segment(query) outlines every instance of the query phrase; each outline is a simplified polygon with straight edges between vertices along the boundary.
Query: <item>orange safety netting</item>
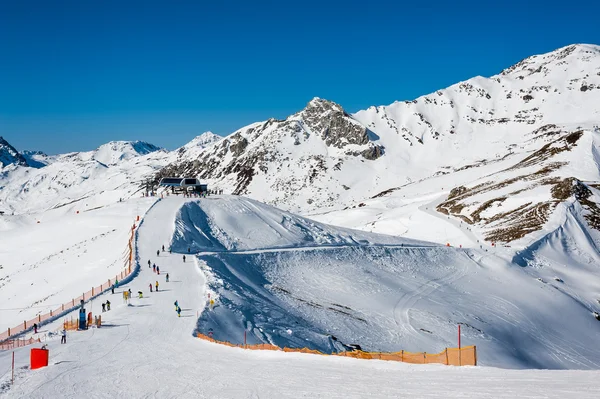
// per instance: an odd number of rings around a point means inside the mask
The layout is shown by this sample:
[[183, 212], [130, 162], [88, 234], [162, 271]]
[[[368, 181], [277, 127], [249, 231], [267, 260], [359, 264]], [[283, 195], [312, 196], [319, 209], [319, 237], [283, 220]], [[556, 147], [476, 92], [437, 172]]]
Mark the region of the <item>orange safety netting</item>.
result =
[[19, 334], [27, 330], [32, 328], [35, 323], [39, 325], [48, 320], [52, 319], [65, 312], [72, 310], [80, 305], [81, 301], [87, 301], [93, 297], [100, 294], [111, 287], [117, 280], [120, 281], [126, 278], [132, 273], [133, 267], [133, 254], [135, 230], [135, 224], [131, 230], [126, 250], [124, 252], [124, 262], [125, 266], [123, 271], [116, 275], [114, 279], [109, 279], [104, 283], [88, 291], [55, 309], [45, 314], [41, 314], [36, 317], [0, 333], [0, 342], [4, 341], [11, 337]]
[[33, 339], [35, 338], [31, 338], [29, 339], [15, 339], [7, 340], [1, 343], [0, 344], [0, 350], [8, 350], [26, 346], [32, 344], [41, 342], [39, 338]]
[[208, 341], [232, 347], [236, 347], [254, 350], [281, 350], [285, 352], [295, 352], [324, 355], [339, 356], [349, 357], [363, 359], [374, 359], [403, 362], [417, 364], [428, 364], [432, 363], [458, 366], [477, 365], [476, 346], [471, 346], [459, 348], [447, 348], [442, 352], [435, 354], [429, 354], [425, 352], [417, 353], [403, 351], [391, 353], [375, 352], [354, 351], [329, 354], [306, 348], [280, 348], [276, 346], [268, 344], [244, 345], [238, 344], [234, 344], [224, 341], [220, 341], [197, 332], [197, 337]]

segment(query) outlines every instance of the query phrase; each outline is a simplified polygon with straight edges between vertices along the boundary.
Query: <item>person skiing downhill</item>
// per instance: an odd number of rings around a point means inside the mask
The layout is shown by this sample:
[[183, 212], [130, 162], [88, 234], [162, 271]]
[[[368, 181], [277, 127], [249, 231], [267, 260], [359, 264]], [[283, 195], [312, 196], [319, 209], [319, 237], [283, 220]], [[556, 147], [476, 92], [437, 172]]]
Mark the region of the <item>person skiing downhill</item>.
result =
[[148, 265], [149, 269], [151, 266], [151, 262], [152, 261], [148, 260]]
[[152, 294], [153, 290], [152, 283], [149, 284], [150, 291]]
[[159, 256], [160, 252], [160, 250], [157, 250], [157, 258]]
[[162, 246], [162, 250], [164, 253], [165, 249], [164, 245], [162, 245]]
[[159, 290], [159, 284], [157, 280], [155, 284], [156, 288], [156, 292], [160, 291]]
[[186, 261], [186, 257], [187, 256], [183, 255], [183, 260], [184, 264]]
[[177, 310], [178, 317], [180, 317], [181, 309], [178, 305]]
[[154, 263], [153, 268], [153, 272], [156, 272], [156, 266]]
[[166, 277], [166, 282], [169, 282], [169, 275], [167, 272]]
[[61, 336], [61, 344], [66, 344], [66, 334], [67, 336], [66, 330], [67, 329], [63, 328]]
[[177, 299], [174, 303], [175, 308], [176, 312], [178, 307], [179, 307]]
[[160, 274], [160, 269], [157, 265], [156, 271], [159, 276]]
[[102, 306], [102, 312], [105, 312], [106, 310], [106, 305], [103, 301]]
[[37, 334], [38, 328], [37, 322], [36, 324], [35, 322], [33, 326], [34, 330], [34, 334]]
[[109, 302], [107, 299], [106, 306], [107, 311], [110, 311], [110, 300]]

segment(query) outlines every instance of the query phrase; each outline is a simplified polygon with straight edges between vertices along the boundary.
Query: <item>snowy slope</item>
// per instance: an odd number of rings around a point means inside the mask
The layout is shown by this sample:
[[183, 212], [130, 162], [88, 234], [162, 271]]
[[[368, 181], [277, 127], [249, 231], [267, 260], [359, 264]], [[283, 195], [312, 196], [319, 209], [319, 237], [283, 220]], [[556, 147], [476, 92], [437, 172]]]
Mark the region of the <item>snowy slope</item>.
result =
[[[594, 343], [600, 331], [600, 324], [592, 314], [599, 309], [596, 299], [600, 286], [594, 277], [598, 272], [595, 258], [589, 258], [579, 240], [570, 250], [579, 253], [566, 270], [557, 256], [547, 256], [545, 269], [524, 260], [513, 263], [513, 251], [497, 248], [490, 250], [447, 248], [394, 237], [336, 228], [311, 221], [242, 197], [219, 196], [186, 204], [177, 214], [172, 244], [175, 251], [196, 251], [216, 305], [200, 317], [198, 328], [203, 333], [213, 332], [215, 338], [242, 344], [244, 329], [248, 331], [248, 342], [269, 342], [280, 346], [305, 347], [331, 352], [357, 345], [366, 350], [383, 351], [401, 350], [437, 352], [456, 344], [456, 325], [462, 324], [464, 342], [481, 347], [478, 357], [482, 365], [523, 368], [600, 368], [600, 354]], [[518, 256], [537, 256], [535, 252], [524, 252]], [[568, 226], [564, 234], [569, 237], [574, 227]]]
[[[510, 398], [527, 396], [533, 398], [596, 398], [600, 393], [598, 371], [509, 370], [481, 367], [458, 368], [434, 365], [423, 366], [381, 361], [369, 361], [292, 353], [249, 351], [212, 344], [192, 337], [196, 322], [195, 313], [203, 309], [206, 302], [203, 277], [194, 261], [182, 262], [181, 255], [162, 253], [157, 258], [155, 251], [172, 237], [178, 212], [185, 200], [171, 197], [160, 202], [150, 210], [139, 230], [138, 249], [142, 268], [137, 278], [131, 283], [86, 305], [86, 309], [100, 315], [100, 302], [112, 301], [112, 311], [101, 314], [104, 327], [83, 332], [69, 333], [66, 345], [59, 345], [59, 337], [49, 338], [50, 366], [34, 371], [28, 370], [29, 348], [15, 350], [16, 368], [14, 387], [10, 385], [11, 352], [0, 352], [0, 395], [8, 397], [46, 398], [51, 397], [75, 398], [83, 395], [121, 397], [125, 391], [132, 398], [154, 397], [203, 398], [223, 397], [234, 398], [262, 397], [271, 398], [321, 397], [336, 398], [391, 397], [454, 398]], [[129, 306], [121, 301], [121, 290], [144, 291], [144, 299], [133, 299]], [[160, 277], [145, 266], [147, 258], [162, 266]], [[149, 294], [147, 285], [160, 278], [160, 292]], [[177, 298], [183, 309], [181, 318], [177, 318], [172, 305]], [[57, 323], [43, 328], [42, 337], [59, 327]], [[171, 282], [167, 284], [162, 277], [165, 271], [170, 272]]]
[[127, 245], [132, 225], [138, 215], [142, 216], [155, 199], [141, 198], [94, 208], [79, 208], [74, 204], [44, 213], [42, 217], [20, 216], [7, 216], [1, 217], [8, 222], [3, 230], [0, 224], [0, 302], [0, 332], [40, 315], [45, 314], [87, 291], [102, 284], [123, 270]]

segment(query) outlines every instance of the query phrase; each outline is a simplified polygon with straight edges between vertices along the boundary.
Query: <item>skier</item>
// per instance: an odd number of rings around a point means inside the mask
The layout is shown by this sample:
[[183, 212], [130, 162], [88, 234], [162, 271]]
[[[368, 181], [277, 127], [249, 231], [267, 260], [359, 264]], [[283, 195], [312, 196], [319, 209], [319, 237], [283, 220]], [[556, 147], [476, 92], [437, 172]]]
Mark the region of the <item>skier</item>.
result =
[[38, 328], [37, 322], [36, 324], [35, 322], [33, 326], [34, 330], [34, 334], [37, 334]]
[[177, 310], [178, 317], [180, 317], [181, 309], [178, 305]]
[[162, 252], [166, 251], [165, 250], [165, 248], [163, 244], [162, 246]]
[[169, 248], [169, 253], [172, 254], [172, 248]]
[[166, 277], [166, 282], [169, 282], [169, 275], [167, 272]]
[[157, 250], [157, 258], [159, 256], [160, 252], [161, 251]]
[[107, 311], [110, 311], [110, 300], [109, 302], [107, 299], [106, 304]]
[[156, 271], [159, 276], [160, 274], [160, 269], [157, 265]]
[[105, 312], [106, 310], [106, 305], [103, 301], [102, 306], [102, 312]]
[[128, 294], [129, 298], [132, 298], [132, 294], [131, 287], [128, 291], [129, 295]]
[[142, 291], [138, 291], [138, 298], [141, 299], [143, 298], [143, 293]]
[[149, 269], [151, 266], [151, 262], [152, 261], [148, 260], [148, 265]]
[[189, 254], [191, 249], [190, 248], [189, 246], [187, 250], [188, 254]]
[[153, 291], [152, 285], [150, 282], [149, 286], [151, 294]]
[[153, 264], [153, 272], [156, 272], [156, 266], [157, 265]]
[[186, 257], [187, 256], [183, 255], [183, 260], [184, 264], [186, 261]]
[[176, 311], [179, 306], [178, 303], [177, 299], [174, 303], [175, 307], [175, 309]]
[[111, 288], [111, 293], [114, 294], [115, 285], [113, 284]]
[[157, 280], [155, 284], [156, 286], [156, 292], [160, 291], [159, 290], [159, 284]]
[[66, 330], [64, 327], [61, 334], [61, 344], [66, 344]]

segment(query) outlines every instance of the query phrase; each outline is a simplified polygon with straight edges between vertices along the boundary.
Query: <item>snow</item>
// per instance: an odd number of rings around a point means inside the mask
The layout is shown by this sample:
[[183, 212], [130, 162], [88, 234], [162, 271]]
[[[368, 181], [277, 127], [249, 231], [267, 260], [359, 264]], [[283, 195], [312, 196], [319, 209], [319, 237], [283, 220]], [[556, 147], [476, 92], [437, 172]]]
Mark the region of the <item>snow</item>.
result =
[[0, 291], [2, 299], [0, 325], [0, 330], [4, 331], [41, 314], [45, 314], [87, 291], [113, 278], [124, 269], [125, 262], [124, 255], [131, 229], [138, 215], [142, 216], [155, 200], [142, 198], [120, 203], [115, 203], [98, 208], [94, 207], [83, 207], [79, 214], [73, 209], [60, 208], [46, 213], [41, 218], [5, 217], [9, 220], [16, 218], [17, 222], [1, 232], [2, 244], [0, 248]]
[[[50, 366], [34, 371], [26, 370], [29, 347], [15, 350], [16, 366], [15, 386], [9, 386], [11, 352], [0, 352], [0, 395], [8, 397], [79, 397], [83, 394], [104, 396], [155, 397], [352, 397], [396, 397], [400, 396], [498, 398], [520, 397], [593, 398], [600, 396], [600, 387], [595, 383], [600, 375], [598, 371], [511, 370], [489, 367], [472, 367], [462, 368], [433, 365], [423, 366], [381, 361], [371, 361], [304, 354], [264, 351], [246, 351], [222, 346], [197, 339], [192, 335], [196, 328], [196, 312], [211, 313], [205, 308], [207, 283], [199, 266], [209, 253], [183, 263], [181, 253], [161, 253], [157, 258], [156, 250], [169, 243], [177, 229], [181, 206], [207, 205], [207, 209], [214, 209], [219, 198], [190, 202], [180, 198], [171, 197], [159, 202], [149, 211], [139, 229], [138, 242], [140, 272], [130, 284], [118, 288], [114, 295], [104, 294], [85, 307], [100, 315], [100, 303], [110, 298], [112, 310], [102, 314], [104, 327], [68, 334], [68, 343], [60, 346], [58, 337], [47, 340], [50, 351]], [[121, 300], [121, 291], [130, 287], [133, 292], [144, 290], [144, 299], [134, 298], [128, 306]], [[147, 258], [161, 267], [161, 276], [157, 276], [147, 266]], [[160, 291], [150, 294], [146, 285], [160, 281]], [[173, 304], [177, 299], [183, 309], [181, 319], [176, 316]], [[61, 327], [58, 322], [42, 328], [41, 335]], [[509, 303], [498, 298], [495, 307], [504, 307]], [[538, 330], [544, 340], [550, 336], [550, 331]], [[171, 283], [165, 283], [163, 276], [168, 271]], [[241, 201], [245, 199], [226, 199], [224, 203]], [[221, 254], [232, 257], [241, 256], [225, 252]], [[294, 337], [298, 329], [291, 327]]]

